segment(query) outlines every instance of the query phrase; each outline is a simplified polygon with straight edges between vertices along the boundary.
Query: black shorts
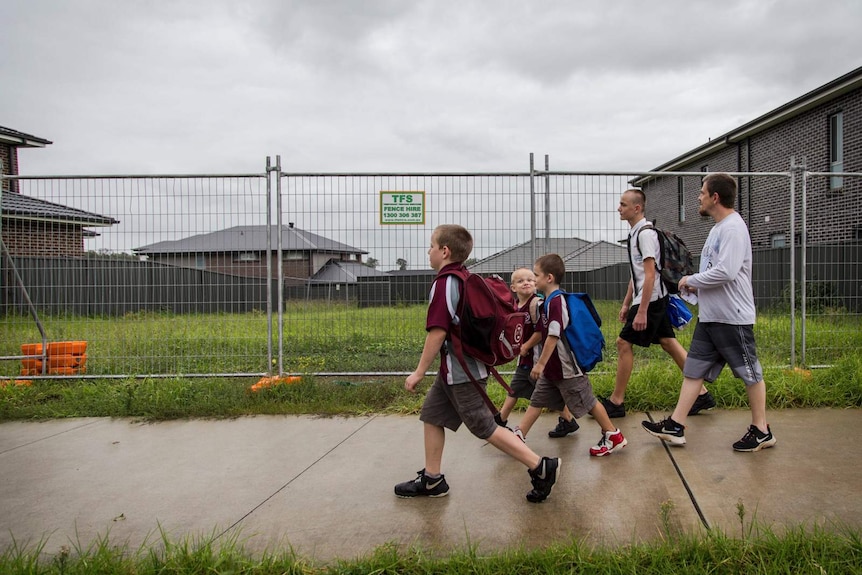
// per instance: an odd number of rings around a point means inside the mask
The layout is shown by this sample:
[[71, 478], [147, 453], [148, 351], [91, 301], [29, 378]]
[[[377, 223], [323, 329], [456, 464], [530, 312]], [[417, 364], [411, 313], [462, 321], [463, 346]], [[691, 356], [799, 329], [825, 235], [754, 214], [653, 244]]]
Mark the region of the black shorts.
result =
[[667, 315], [668, 295], [655, 301], [650, 302], [647, 315], [647, 328], [641, 332], [633, 329], [632, 322], [641, 304], [631, 307], [628, 313], [625, 325], [618, 336], [629, 343], [643, 347], [648, 347], [652, 344], [659, 344], [661, 339], [670, 338], [675, 338], [674, 330]]
[[509, 397], [520, 398], [529, 400], [534, 392], [536, 383], [530, 376], [531, 367], [518, 366], [509, 384], [512, 391], [507, 394]]

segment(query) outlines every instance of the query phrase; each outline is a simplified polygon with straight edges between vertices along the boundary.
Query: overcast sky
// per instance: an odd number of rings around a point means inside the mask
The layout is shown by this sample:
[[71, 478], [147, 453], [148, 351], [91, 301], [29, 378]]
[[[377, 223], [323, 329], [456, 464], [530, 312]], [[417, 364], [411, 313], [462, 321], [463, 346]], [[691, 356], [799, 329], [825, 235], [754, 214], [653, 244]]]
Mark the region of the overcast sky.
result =
[[50, 139], [52, 146], [19, 152], [21, 174], [223, 173], [262, 172], [266, 156], [280, 154], [285, 171], [526, 171], [529, 153], [550, 155], [552, 168], [578, 170], [648, 170], [862, 65], [862, 3], [857, 0], [766, 1], [626, 0], [584, 2], [348, 0], [238, 1], [214, 0], [2, 0], [0, 10], [0, 125]]

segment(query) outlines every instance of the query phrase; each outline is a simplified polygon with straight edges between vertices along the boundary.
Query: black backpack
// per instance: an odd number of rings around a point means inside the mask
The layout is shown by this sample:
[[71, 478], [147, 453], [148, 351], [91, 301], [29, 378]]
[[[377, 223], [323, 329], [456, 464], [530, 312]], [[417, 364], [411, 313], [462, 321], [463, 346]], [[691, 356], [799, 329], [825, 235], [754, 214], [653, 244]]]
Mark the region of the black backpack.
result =
[[[679, 292], [678, 285], [679, 280], [684, 276], [694, 274], [693, 256], [681, 238], [672, 232], [656, 228], [648, 222], [640, 228], [633, 238], [639, 253], [642, 257], [642, 252], [638, 242], [638, 237], [641, 231], [648, 227], [655, 230], [659, 241], [661, 260], [661, 264], [656, 260], [656, 268], [659, 272], [663, 284], [669, 294], [675, 294]], [[632, 268], [632, 277], [634, 282], [634, 272]], [[635, 291], [637, 294], [637, 286], [635, 285]]]

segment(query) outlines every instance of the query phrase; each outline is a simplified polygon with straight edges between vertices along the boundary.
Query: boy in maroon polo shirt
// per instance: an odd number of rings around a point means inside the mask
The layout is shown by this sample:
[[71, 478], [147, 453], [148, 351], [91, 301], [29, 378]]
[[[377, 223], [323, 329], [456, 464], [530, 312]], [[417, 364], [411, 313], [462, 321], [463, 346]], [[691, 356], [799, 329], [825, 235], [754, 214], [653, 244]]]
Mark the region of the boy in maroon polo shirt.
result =
[[[449, 487], [441, 470], [446, 428], [456, 432], [463, 422], [472, 433], [527, 466], [533, 488], [526, 496], [528, 501], [537, 503], [545, 500], [559, 476], [560, 458], [540, 457], [510, 431], [497, 425], [483, 398], [461, 365], [449, 352], [451, 326], [457, 318], [456, 313], [462, 290], [462, 281], [446, 271], [461, 267], [472, 251], [473, 241], [471, 234], [462, 225], [439, 225], [432, 234], [428, 252], [431, 267], [438, 272], [431, 289], [426, 325], [427, 336], [417, 368], [405, 379], [405, 388], [413, 393], [439, 352], [441, 356], [440, 367], [434, 383], [427, 393], [419, 416], [424, 425], [425, 468], [417, 472], [416, 479], [397, 484], [394, 493], [400, 497], [430, 496], [441, 497], [448, 494]], [[487, 366], [468, 356], [464, 358], [475, 380], [485, 387], [488, 375]]]
[[[569, 315], [564, 296], [557, 296], [542, 305], [537, 329], [542, 335], [542, 353], [534, 364], [531, 375], [537, 381], [535, 390], [531, 397], [530, 404], [514, 433], [524, 439], [544, 408], [560, 411], [565, 405], [576, 419], [588, 413], [593, 416], [602, 429], [602, 436], [597, 445], [590, 448], [590, 456], [605, 456], [626, 446], [627, 442], [620, 430], [612, 424], [605, 409], [595, 396], [588, 377], [573, 358], [562, 334], [569, 323]], [[565, 274], [565, 265], [561, 257], [555, 253], [539, 257], [534, 265], [537, 289], [547, 297], [560, 288], [560, 282]]]
[[[524, 267], [513, 271], [511, 277], [511, 289], [515, 296], [519, 311], [524, 312], [529, 318], [525, 325], [519, 360], [515, 373], [509, 383], [511, 390], [507, 395], [499, 414], [494, 418], [498, 425], [508, 428], [508, 418], [520, 398], [529, 400], [535, 388], [536, 381], [530, 377], [534, 361], [541, 348], [541, 334], [535, 331], [538, 315], [537, 308], [541, 301], [536, 294], [536, 279], [532, 269]], [[565, 407], [563, 415], [559, 417], [558, 425], [548, 433], [549, 437], [556, 438], [564, 437], [578, 430], [579, 425]]]

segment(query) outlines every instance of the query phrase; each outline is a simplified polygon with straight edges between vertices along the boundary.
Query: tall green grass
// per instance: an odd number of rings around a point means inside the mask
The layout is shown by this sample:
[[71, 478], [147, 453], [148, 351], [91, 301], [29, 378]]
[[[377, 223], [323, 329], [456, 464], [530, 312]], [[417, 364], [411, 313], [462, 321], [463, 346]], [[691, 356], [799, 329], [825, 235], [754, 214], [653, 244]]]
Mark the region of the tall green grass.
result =
[[[300, 383], [251, 392], [257, 377], [181, 378], [169, 374], [204, 373], [267, 373], [266, 317], [263, 313], [196, 315], [138, 313], [119, 318], [53, 318], [46, 321], [51, 340], [80, 339], [88, 340], [88, 374], [165, 373], [167, 378], [36, 379], [32, 386], [0, 386], [0, 420], [88, 416], [128, 416], [155, 419], [190, 417], [230, 417], [247, 414], [296, 413], [334, 414], [411, 413], [419, 409], [421, 397], [403, 391], [403, 374], [414, 370], [424, 341], [425, 305], [362, 309], [342, 304], [292, 305], [286, 310], [284, 328], [285, 372], [304, 374]], [[789, 370], [789, 317], [762, 313], [755, 328], [761, 362], [765, 365], [769, 407], [862, 407], [862, 326], [855, 316], [824, 315], [809, 326], [811, 348], [828, 351], [829, 369]], [[674, 407], [681, 379], [678, 368], [658, 346], [635, 349], [635, 369], [627, 394], [627, 408], [634, 410], [666, 410]], [[617, 357], [614, 343], [619, 329], [617, 302], [598, 302], [607, 345], [605, 358], [589, 376], [597, 395], [608, 395], [613, 388]], [[7, 316], [0, 324], [0, 354], [15, 355], [21, 342], [33, 341], [33, 323]], [[710, 386], [721, 408], [747, 406], [744, 388], [727, 370]], [[1, 378], [17, 375], [18, 362], [4, 362]], [[491, 382], [488, 394], [501, 405], [504, 395], [501, 387]], [[371, 376], [311, 376], [318, 373], [378, 373]], [[677, 332], [681, 345], [688, 347], [693, 329]]]
[[556, 573], [666, 575], [670, 573], [708, 573], [717, 575], [846, 574], [862, 572], [862, 538], [857, 528], [787, 528], [780, 534], [769, 529], [753, 526], [737, 538], [714, 530], [702, 535], [671, 534], [652, 542], [612, 548], [591, 546], [579, 541], [555, 543], [538, 550], [513, 549], [497, 553], [480, 554], [474, 547], [453, 550], [446, 556], [431, 554], [419, 548], [400, 549], [394, 544], [381, 546], [364, 556], [325, 563], [309, 560], [290, 550], [253, 554], [247, 551], [237, 536], [220, 541], [214, 536], [171, 540], [164, 533], [154, 545], [131, 549], [125, 545], [114, 545], [106, 535], [89, 544], [75, 543], [52, 555], [45, 554], [43, 541], [30, 546], [14, 544], [0, 553], [0, 573], [7, 575], [80, 575], [103, 574], [132, 575], [230, 574], [263, 575], [423, 574], [438, 573], [443, 575]]
[[[158, 312], [139, 312], [120, 317], [88, 317], [66, 316], [43, 318], [49, 341], [88, 340], [87, 373], [92, 375], [211, 374], [267, 373], [272, 367], [268, 364], [267, 317], [262, 311], [239, 314], [177, 314]], [[283, 324], [284, 369], [288, 372], [372, 372], [379, 373], [413, 371], [425, 337], [425, 305], [361, 308], [341, 303], [294, 303], [286, 306]], [[862, 347], [862, 320], [858, 315], [824, 314], [808, 320], [806, 362], [815, 365], [831, 365]], [[761, 362], [766, 367], [789, 367], [791, 358], [790, 317], [784, 313], [760, 313], [755, 329]], [[41, 341], [30, 317], [7, 315], [0, 319], [0, 355], [20, 355], [20, 344]], [[616, 362], [615, 341], [621, 325], [617, 320], [619, 302], [601, 301], [596, 304], [604, 321], [602, 329], [608, 344], [605, 361], [599, 371], [612, 369]], [[636, 368], [666, 358], [660, 347], [653, 347], [636, 351]], [[0, 362], [0, 377], [18, 376], [19, 362]], [[677, 333], [684, 347], [689, 345], [693, 327]], [[797, 334], [797, 359], [801, 358], [801, 336]], [[273, 345], [277, 345], [277, 326], [274, 321]]]

